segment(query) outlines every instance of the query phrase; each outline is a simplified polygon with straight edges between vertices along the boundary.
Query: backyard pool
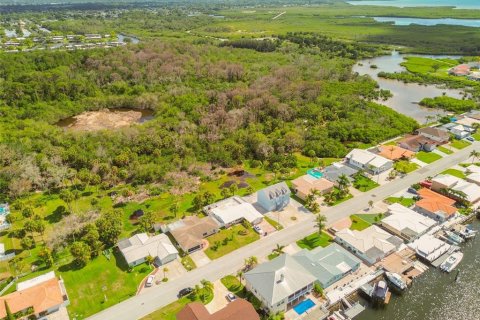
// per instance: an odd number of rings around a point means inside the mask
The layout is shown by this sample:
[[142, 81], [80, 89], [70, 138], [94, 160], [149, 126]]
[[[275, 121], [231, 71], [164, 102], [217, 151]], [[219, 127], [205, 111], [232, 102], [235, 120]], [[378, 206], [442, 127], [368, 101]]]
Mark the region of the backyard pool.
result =
[[305, 300], [300, 303], [293, 308], [298, 315], [300, 315], [304, 313], [315, 305], [315, 303], [310, 299], [306, 299], [308, 300]]
[[4, 205], [0, 205], [0, 215], [4, 215], [8, 213], [9, 213], [9, 211], [8, 207]]
[[317, 169], [311, 169], [307, 171], [308, 174], [313, 177], [317, 179], [318, 179], [322, 178], [323, 174], [322, 172]]

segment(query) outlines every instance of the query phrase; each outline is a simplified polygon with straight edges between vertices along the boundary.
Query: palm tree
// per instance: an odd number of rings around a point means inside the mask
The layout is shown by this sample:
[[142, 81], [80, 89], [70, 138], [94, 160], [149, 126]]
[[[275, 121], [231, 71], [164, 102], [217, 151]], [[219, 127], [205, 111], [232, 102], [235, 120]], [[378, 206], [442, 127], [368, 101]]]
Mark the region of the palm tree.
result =
[[272, 252], [277, 254], [280, 255], [284, 253], [283, 249], [286, 247], [284, 245], [276, 244], [276, 248], [273, 249]]
[[163, 270], [164, 275], [164, 279], [166, 279], [166, 273], [170, 270], [166, 267], [164, 267]]
[[470, 156], [472, 159], [472, 163], [474, 163], [474, 161], [480, 157], [480, 152], [479, 152], [475, 150], [473, 150], [472, 152], [471, 150]]
[[320, 206], [317, 202], [313, 202], [309, 207], [308, 209], [313, 213], [315, 214], [320, 213]]
[[373, 204], [374, 204], [373, 200], [369, 200], [368, 203], [369, 207], [372, 208], [373, 208]]
[[150, 255], [148, 255], [145, 259], [145, 260], [150, 267], [153, 265], [155, 259]]
[[344, 174], [343, 174], [339, 176], [337, 182], [340, 190], [345, 191], [347, 190], [350, 185], [350, 181], [346, 175]]
[[210, 293], [213, 292], [214, 287], [213, 283], [205, 279], [204, 278], [201, 282], [201, 283], [203, 287], [202, 294], [203, 292], [202, 299], [201, 297], [202, 302], [205, 302], [205, 293], [210, 292]]
[[237, 276], [240, 283], [241, 286], [242, 284], [242, 279], [244, 272], [241, 270], [239, 270], [236, 275]]
[[326, 216], [322, 215], [323, 214], [318, 214], [315, 219], [315, 226], [316, 228], [317, 226], [319, 235], [321, 235], [324, 228], [327, 220]]

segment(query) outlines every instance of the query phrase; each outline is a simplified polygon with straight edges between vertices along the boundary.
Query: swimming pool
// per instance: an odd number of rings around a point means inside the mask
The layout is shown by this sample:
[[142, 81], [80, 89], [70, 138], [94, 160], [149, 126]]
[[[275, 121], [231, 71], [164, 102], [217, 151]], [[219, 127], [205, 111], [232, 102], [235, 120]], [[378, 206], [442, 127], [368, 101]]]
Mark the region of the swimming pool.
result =
[[304, 313], [315, 305], [315, 303], [310, 299], [306, 299], [308, 300], [305, 300], [300, 303], [293, 308], [298, 315], [300, 315]]
[[322, 172], [316, 169], [311, 169], [307, 171], [308, 174], [313, 177], [317, 179], [318, 179], [322, 178], [323, 174]]

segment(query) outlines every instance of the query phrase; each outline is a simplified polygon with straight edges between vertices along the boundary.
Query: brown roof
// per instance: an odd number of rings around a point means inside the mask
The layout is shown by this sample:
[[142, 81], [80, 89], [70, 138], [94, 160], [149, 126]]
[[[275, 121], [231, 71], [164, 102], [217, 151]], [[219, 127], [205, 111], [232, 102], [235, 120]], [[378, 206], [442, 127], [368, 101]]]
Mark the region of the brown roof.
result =
[[415, 153], [409, 150], [402, 148], [398, 146], [390, 145], [382, 145], [379, 147], [379, 151], [380, 149], [379, 155], [391, 160], [398, 160], [403, 158], [407, 158], [409, 159], [414, 157]]
[[440, 212], [444, 212], [446, 216], [450, 216], [456, 213], [458, 209], [454, 207], [455, 201], [429, 189], [423, 188], [418, 191], [419, 196], [423, 199], [417, 201], [415, 205], [429, 212], [433, 213]]
[[480, 120], [480, 111], [479, 113], [475, 113], [468, 116], [468, 117], [476, 120]]
[[328, 180], [323, 178], [317, 179], [312, 177], [308, 175], [304, 175], [292, 181], [292, 186], [300, 192], [306, 195], [310, 193], [312, 189], [317, 190], [323, 192], [330, 189], [334, 187], [334, 183]]
[[186, 305], [176, 316], [176, 320], [260, 320], [259, 316], [253, 307], [251, 303], [243, 299], [238, 298], [234, 301], [229, 303], [222, 309], [212, 314], [208, 312], [204, 305], [198, 302], [194, 302]]
[[180, 246], [185, 249], [191, 248], [198, 245], [202, 243], [203, 235], [206, 233], [211, 234], [212, 230], [215, 230], [219, 228], [219, 225], [210, 217], [206, 217], [201, 219], [196, 216], [191, 216], [184, 219], [183, 218], [184, 226], [171, 231], [172, 235]]
[[6, 301], [12, 313], [15, 313], [26, 309], [33, 306], [34, 313], [38, 314], [51, 308], [60, 305], [64, 302], [62, 290], [60, 286], [58, 278], [54, 278], [29, 288], [19, 291], [14, 292], [5, 296], [0, 297], [0, 318], [6, 317], [5, 301]]
[[442, 129], [431, 127], [424, 127], [426, 128], [421, 128], [416, 131], [420, 134], [423, 133], [430, 135], [435, 136], [442, 139], [447, 139], [447, 141], [450, 137], [450, 134], [446, 131]]
[[416, 148], [422, 145], [428, 144], [433, 145], [434, 145], [438, 144], [434, 141], [423, 136], [417, 135], [410, 135], [399, 141], [399, 143], [403, 143], [408, 145], [413, 148]]

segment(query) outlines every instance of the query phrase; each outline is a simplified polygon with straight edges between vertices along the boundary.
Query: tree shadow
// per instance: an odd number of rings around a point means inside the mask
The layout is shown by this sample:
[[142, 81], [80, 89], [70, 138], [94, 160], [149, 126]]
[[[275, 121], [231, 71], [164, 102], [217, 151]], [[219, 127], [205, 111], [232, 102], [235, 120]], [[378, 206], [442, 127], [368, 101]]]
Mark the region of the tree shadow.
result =
[[83, 197], [87, 197], [92, 195], [94, 193], [91, 191], [85, 191], [87, 192], [83, 192], [82, 195]]
[[60, 205], [49, 215], [44, 218], [49, 224], [52, 224], [60, 222], [64, 215], [67, 215], [67, 211], [65, 207], [66, 206]]
[[112, 253], [111, 258], [112, 256], [115, 260], [116, 267], [125, 272], [129, 271], [129, 267], [125, 259], [121, 253], [118, 249], [114, 248], [113, 250], [112, 248]]
[[77, 271], [83, 268], [83, 266], [76, 265], [73, 261], [69, 263], [61, 266], [57, 269], [61, 272], [76, 271]]

